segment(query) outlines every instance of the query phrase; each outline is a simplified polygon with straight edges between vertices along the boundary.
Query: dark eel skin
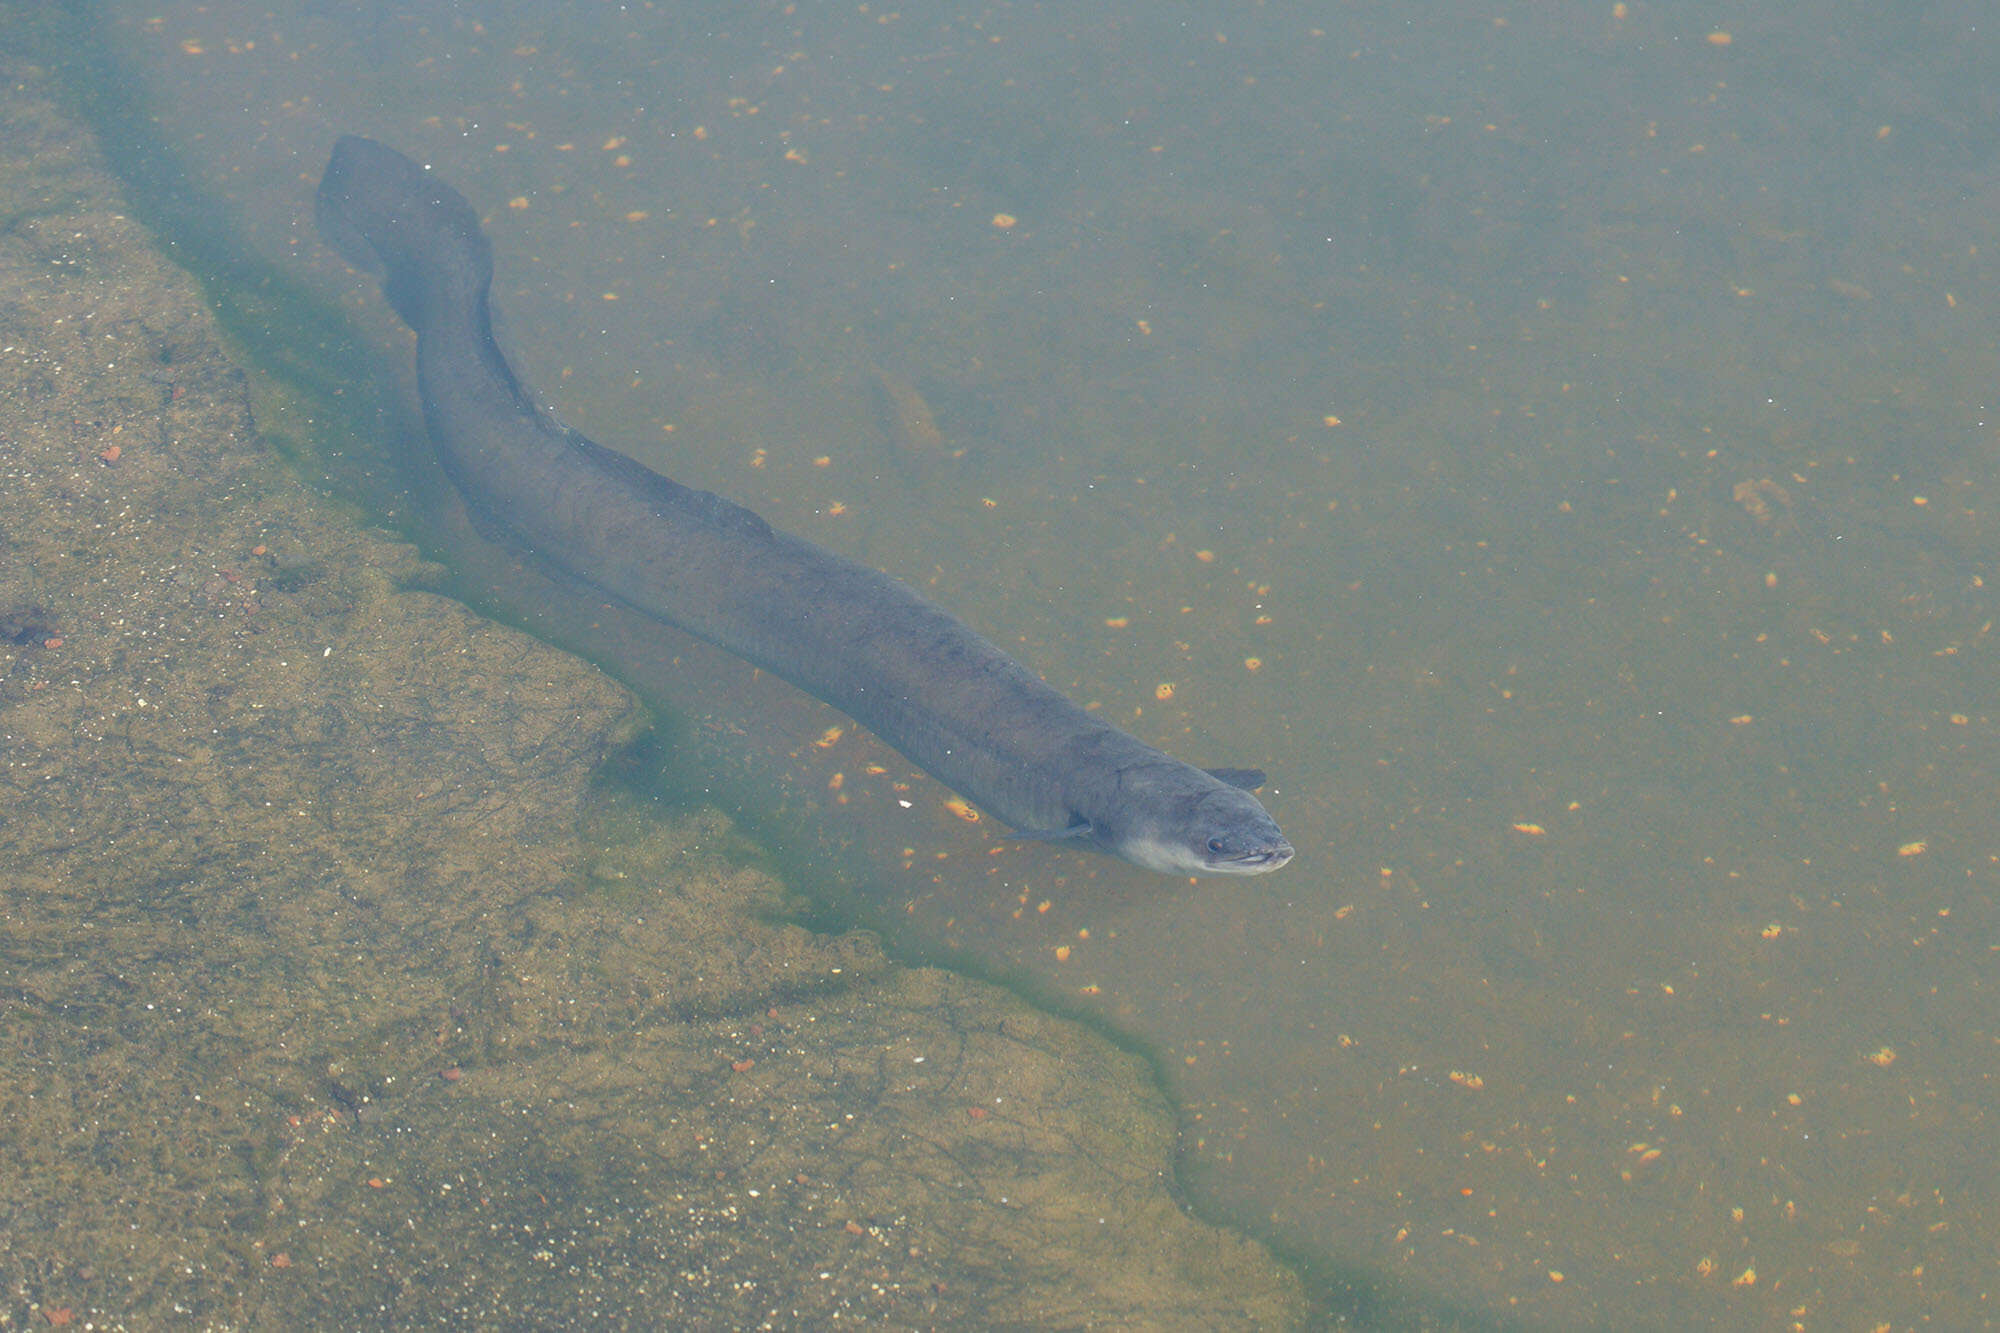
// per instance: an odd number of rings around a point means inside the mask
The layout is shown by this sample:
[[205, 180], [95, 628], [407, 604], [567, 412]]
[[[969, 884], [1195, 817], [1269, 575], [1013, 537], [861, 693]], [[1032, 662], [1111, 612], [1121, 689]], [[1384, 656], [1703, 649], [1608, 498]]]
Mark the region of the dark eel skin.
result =
[[1090, 844], [1141, 866], [1172, 874], [1255, 873], [1278, 869], [1295, 853], [1250, 791], [1264, 779], [1257, 771], [1196, 769], [1091, 716], [955, 619], [896, 579], [772, 527], [750, 511], [713, 494], [685, 487], [554, 423], [531, 399], [493, 341], [488, 304], [492, 252], [473, 209], [457, 191], [409, 158], [364, 137], [339, 139], [316, 194], [316, 216], [322, 238], [352, 263], [382, 274], [386, 298], [416, 334], [418, 380], [429, 433], [448, 476], [473, 509], [544, 560], [639, 611], [715, 643], [846, 712], [951, 788], [1031, 837]]

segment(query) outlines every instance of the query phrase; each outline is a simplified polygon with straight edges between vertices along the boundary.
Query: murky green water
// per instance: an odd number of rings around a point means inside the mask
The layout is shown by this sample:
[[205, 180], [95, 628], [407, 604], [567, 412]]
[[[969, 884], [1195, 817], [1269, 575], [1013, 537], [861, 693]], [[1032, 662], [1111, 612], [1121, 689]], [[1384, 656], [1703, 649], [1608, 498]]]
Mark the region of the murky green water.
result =
[[697, 754], [751, 756], [714, 783], [782, 844], [801, 888], [902, 921], [907, 949], [951, 948], [1093, 1014], [1161, 1059], [1184, 1106], [1183, 1167], [1197, 1205], [1272, 1238], [1329, 1281], [1406, 1297], [1422, 1322], [1968, 1326], [1988, 1318], [1995, 929], [1994, 466], [1992, 36], [1966, 18], [1821, 4], [1722, 33], [1676, 11], [1575, 5], [1435, 16], [1278, 4], [1220, 21], [1199, 7], [968, 6], [947, 14], [783, 7], [430, 4], [368, 10], [225, 5], [128, 11], [108, 31], [218, 212], [258, 250], [373, 330], [384, 367], [408, 354], [379, 297], [316, 244], [307, 200], [335, 133], [368, 133], [432, 163], [486, 214], [509, 350], [565, 419], [605, 443], [910, 580], [1108, 717], [1196, 763], [1264, 765], [1299, 861], [1273, 877], [1192, 887], [1048, 849], [990, 848], [920, 780], [898, 805], [906, 764], [861, 736], [810, 746], [837, 718], [709, 658], [640, 681], [681, 708]]

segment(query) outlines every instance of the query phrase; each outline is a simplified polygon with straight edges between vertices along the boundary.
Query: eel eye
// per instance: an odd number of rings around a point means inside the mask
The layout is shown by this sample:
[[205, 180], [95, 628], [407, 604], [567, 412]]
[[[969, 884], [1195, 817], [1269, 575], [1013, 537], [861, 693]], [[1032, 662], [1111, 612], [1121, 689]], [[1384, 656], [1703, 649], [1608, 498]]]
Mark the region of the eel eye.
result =
[[1221, 854], [1225, 849], [1224, 841], [1218, 837], [1212, 837], [1207, 841], [1206, 846], [1209, 853], [1216, 854]]

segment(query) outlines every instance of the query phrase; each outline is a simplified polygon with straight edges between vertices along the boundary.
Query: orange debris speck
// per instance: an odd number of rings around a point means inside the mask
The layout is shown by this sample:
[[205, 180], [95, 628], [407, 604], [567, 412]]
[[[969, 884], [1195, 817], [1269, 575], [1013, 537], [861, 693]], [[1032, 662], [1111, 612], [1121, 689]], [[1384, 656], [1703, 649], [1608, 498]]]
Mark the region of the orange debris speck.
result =
[[1001, 230], [1010, 230], [1018, 224], [1018, 218], [1014, 215], [1002, 212], [994, 215], [991, 220], [991, 225], [995, 228]]

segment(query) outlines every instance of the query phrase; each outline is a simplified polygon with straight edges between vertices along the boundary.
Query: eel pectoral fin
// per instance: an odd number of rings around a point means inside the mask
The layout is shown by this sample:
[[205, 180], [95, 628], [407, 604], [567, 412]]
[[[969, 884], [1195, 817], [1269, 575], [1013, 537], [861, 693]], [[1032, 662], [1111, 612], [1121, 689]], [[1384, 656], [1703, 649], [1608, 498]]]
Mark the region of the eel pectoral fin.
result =
[[1255, 790], [1263, 786], [1267, 777], [1263, 770], [1252, 768], [1216, 768], [1205, 770], [1210, 775], [1226, 784], [1246, 790]]
[[1094, 826], [1088, 821], [1080, 820], [1060, 830], [1038, 830], [1020, 829], [1014, 830], [1010, 836], [1025, 840], [1051, 842], [1086, 836], [1093, 832]]

